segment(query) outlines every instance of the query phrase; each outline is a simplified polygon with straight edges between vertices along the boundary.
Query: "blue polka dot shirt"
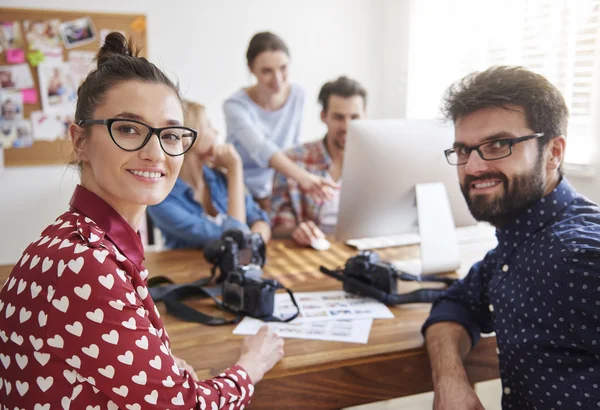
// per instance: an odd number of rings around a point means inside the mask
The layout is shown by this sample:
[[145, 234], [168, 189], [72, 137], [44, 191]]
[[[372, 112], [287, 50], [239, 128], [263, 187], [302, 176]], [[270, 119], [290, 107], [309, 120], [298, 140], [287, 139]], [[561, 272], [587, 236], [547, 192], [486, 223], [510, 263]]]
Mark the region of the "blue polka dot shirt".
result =
[[436, 322], [449, 321], [457, 322], [467, 329], [475, 346], [481, 333], [496, 333], [503, 390], [502, 409], [600, 409], [600, 242], [600, 208], [574, 190], [564, 177], [555, 189], [497, 231], [498, 246], [487, 254], [484, 259], [473, 266], [466, 277], [452, 286], [434, 305], [422, 331]]

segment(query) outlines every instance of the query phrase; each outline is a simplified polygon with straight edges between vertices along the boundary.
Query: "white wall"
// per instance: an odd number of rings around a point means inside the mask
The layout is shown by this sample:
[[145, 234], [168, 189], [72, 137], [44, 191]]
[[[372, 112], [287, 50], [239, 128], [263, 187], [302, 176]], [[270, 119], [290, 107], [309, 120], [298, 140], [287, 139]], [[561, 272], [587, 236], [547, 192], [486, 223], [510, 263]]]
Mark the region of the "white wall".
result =
[[[245, 64], [245, 51], [251, 35], [258, 31], [271, 30], [281, 35], [288, 44], [292, 55], [291, 76], [307, 90], [307, 100], [303, 140], [312, 140], [322, 136], [325, 130], [318, 118], [320, 109], [316, 101], [319, 89], [324, 82], [344, 74], [352, 77], [363, 83], [370, 93], [368, 111], [371, 118], [382, 117], [382, 96], [384, 84], [381, 72], [383, 52], [382, 45], [384, 7], [388, 1], [370, 0], [307, 0], [299, 1], [265, 0], [105, 0], [101, 1], [81, 0], [75, 3], [70, 0], [1, 0], [1, 7], [36, 8], [106, 12], [140, 13], [147, 15], [148, 49], [150, 59], [179, 80], [183, 96], [207, 104], [209, 116], [223, 136], [224, 128], [221, 104], [228, 95], [252, 81]], [[42, 229], [66, 208], [76, 179], [71, 170], [67, 172], [69, 183], [61, 182], [65, 167], [8, 168], [0, 176], [0, 264], [15, 262], [26, 245], [37, 237]]]

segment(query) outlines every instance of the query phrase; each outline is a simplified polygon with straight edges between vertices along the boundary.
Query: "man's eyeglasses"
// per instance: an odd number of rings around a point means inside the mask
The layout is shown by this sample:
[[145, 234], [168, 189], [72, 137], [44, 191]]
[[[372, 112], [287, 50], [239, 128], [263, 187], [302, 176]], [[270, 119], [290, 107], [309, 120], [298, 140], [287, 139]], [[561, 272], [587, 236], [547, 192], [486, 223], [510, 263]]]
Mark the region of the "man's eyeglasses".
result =
[[157, 135], [161, 147], [166, 154], [170, 156], [178, 156], [183, 154], [191, 148], [197, 137], [197, 131], [188, 127], [178, 126], [174, 126], [159, 128], [154, 128], [139, 121], [119, 118], [120, 119], [90, 120], [80, 120], [77, 125], [95, 125], [97, 124], [106, 126], [113, 141], [119, 148], [130, 152], [142, 149], [149, 141], [153, 135]]
[[500, 139], [487, 142], [472, 147], [462, 146], [449, 149], [444, 151], [448, 163], [452, 165], [463, 165], [467, 163], [470, 157], [471, 153], [475, 150], [483, 160], [491, 161], [509, 157], [512, 153], [512, 146], [518, 143], [544, 136], [544, 133], [536, 133], [518, 138]]

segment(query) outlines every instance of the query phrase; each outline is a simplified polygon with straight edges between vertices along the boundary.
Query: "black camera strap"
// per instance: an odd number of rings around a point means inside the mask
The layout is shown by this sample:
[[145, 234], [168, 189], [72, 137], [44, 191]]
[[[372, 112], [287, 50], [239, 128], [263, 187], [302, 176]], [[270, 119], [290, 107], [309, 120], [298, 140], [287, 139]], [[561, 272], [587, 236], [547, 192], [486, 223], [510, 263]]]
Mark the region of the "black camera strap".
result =
[[[320, 271], [325, 274], [351, 286], [359, 295], [375, 299], [387, 305], [395, 305], [413, 303], [433, 303], [436, 299], [444, 294], [445, 289], [421, 289], [405, 294], [391, 294], [380, 290], [375, 287], [350, 276], [341, 274], [337, 271], [333, 271], [321, 266]], [[414, 279], [407, 280], [416, 280]]]
[[[240, 313], [227, 308], [216, 296], [220, 294], [221, 287], [209, 288], [203, 287], [207, 284], [211, 283], [212, 277], [208, 278], [203, 278], [193, 283], [178, 285], [168, 278], [163, 276], [159, 276], [148, 279], [148, 286], [151, 297], [155, 302], [164, 301], [168, 313], [184, 321], [198, 323], [211, 326], [215, 326], [233, 324], [237, 324], [243, 318]], [[182, 300], [190, 297], [211, 298], [219, 309], [238, 315], [235, 319], [228, 319], [221, 317], [212, 316], [201, 312], [185, 304]], [[300, 310], [292, 291], [273, 280], [277, 289], [284, 289], [289, 295], [297, 311], [290, 317], [283, 319], [272, 315], [254, 318], [267, 322], [288, 322], [298, 317]]]

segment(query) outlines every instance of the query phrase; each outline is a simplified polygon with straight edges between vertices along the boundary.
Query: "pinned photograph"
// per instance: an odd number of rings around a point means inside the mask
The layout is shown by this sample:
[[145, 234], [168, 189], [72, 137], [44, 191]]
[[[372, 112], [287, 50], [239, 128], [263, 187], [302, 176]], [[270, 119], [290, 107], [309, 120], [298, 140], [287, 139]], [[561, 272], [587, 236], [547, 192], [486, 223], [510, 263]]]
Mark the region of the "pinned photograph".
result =
[[21, 93], [15, 92], [0, 92], [0, 121], [11, 121], [16, 120], [23, 119], [24, 108], [23, 105], [23, 101]]
[[29, 68], [28, 64], [19, 64], [15, 65], [0, 66], [0, 89], [17, 90], [26, 89], [34, 87], [34, 83], [30, 68]]
[[71, 114], [75, 113], [76, 93], [77, 86], [71, 74], [68, 63], [50, 63], [44, 62], [38, 65], [38, 73], [40, 85], [40, 95], [42, 102], [43, 111], [49, 114]]
[[23, 27], [26, 39], [30, 50], [42, 50], [48, 48], [53, 48], [61, 45], [59, 30], [60, 21], [56, 18], [51, 20], [27, 20], [23, 22]]
[[94, 60], [96, 53], [91, 51], [82, 51], [76, 50], [74, 51], [70, 51], [68, 55], [68, 63], [70, 67], [71, 73], [75, 82], [79, 86], [84, 81], [87, 76], [92, 70], [96, 68], [96, 63]]
[[0, 121], [0, 147], [5, 148], [21, 148], [30, 147], [33, 143], [33, 138], [31, 124], [28, 120], [16, 120], [12, 121]]
[[25, 45], [21, 31], [21, 27], [18, 21], [0, 21], [0, 52], [10, 49], [19, 49], [24, 48]]
[[94, 27], [92, 19], [88, 17], [78, 19], [62, 23], [60, 26], [60, 31], [63, 42], [67, 49], [91, 43], [96, 40], [96, 31]]
[[41, 111], [35, 111], [30, 114], [33, 132], [33, 136], [35, 140], [41, 140], [52, 141], [58, 139], [64, 139], [67, 135], [68, 127], [73, 121], [72, 116], [47, 114]]

